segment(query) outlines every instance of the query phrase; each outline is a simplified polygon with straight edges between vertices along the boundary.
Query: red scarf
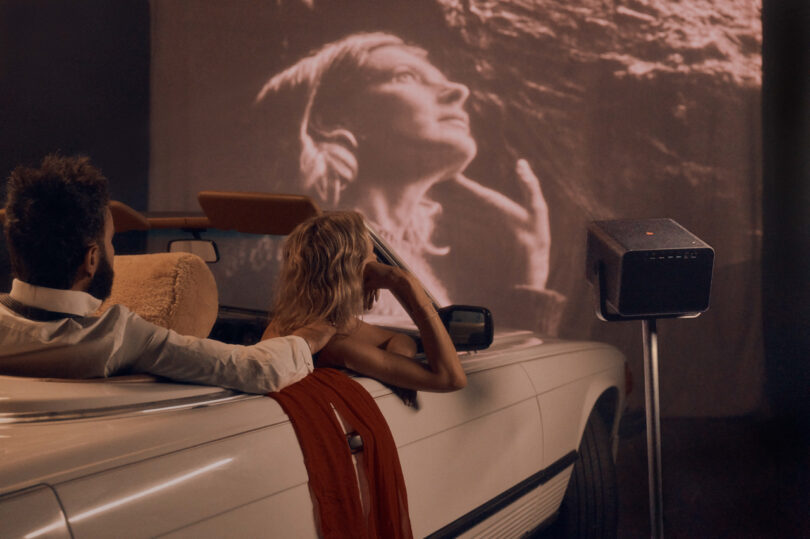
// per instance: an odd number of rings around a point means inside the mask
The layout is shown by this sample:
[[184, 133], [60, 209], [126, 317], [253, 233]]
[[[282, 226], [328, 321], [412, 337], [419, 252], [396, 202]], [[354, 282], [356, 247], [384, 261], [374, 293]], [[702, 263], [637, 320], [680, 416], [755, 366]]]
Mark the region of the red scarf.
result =
[[[408, 511], [406, 490], [395, 443], [385, 419], [371, 396], [361, 385], [336, 369], [318, 368], [304, 379], [268, 396], [277, 400], [291, 420], [303, 454], [309, 477], [309, 483], [323, 538], [412, 538]], [[335, 414], [334, 409], [363, 439], [363, 457], [361, 461], [369, 491], [369, 513], [365, 518], [350, 450], [342, 427]]]

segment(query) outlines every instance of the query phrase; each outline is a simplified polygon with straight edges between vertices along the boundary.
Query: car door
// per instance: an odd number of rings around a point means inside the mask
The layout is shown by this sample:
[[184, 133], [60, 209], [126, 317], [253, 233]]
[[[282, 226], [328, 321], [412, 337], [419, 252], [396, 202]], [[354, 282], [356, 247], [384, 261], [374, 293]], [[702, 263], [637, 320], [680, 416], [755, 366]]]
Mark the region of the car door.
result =
[[517, 364], [468, 373], [468, 386], [462, 391], [447, 393], [419, 393], [420, 409], [408, 408], [377, 381], [366, 379], [360, 381], [373, 394], [384, 394], [376, 400], [388, 422], [399, 450], [399, 455], [407, 488], [412, 528], [415, 536], [424, 537], [441, 530], [443, 535], [455, 535], [494, 515], [486, 506], [541, 468], [543, 443], [540, 415], [534, 391], [521, 366]]
[[57, 537], [68, 529], [68, 537], [232, 536], [235, 529], [258, 537], [274, 530], [284, 536], [317, 536], [303, 458], [290, 422], [276, 401], [265, 396], [240, 394], [219, 388], [148, 381], [63, 381], [0, 377], [0, 392], [7, 400], [0, 415], [0, 537]]
[[46, 485], [40, 485], [23, 491], [0, 497], [0, 537], [18, 537], [52, 539], [70, 539], [71, 536], [65, 515], [60, 506], [54, 491]]

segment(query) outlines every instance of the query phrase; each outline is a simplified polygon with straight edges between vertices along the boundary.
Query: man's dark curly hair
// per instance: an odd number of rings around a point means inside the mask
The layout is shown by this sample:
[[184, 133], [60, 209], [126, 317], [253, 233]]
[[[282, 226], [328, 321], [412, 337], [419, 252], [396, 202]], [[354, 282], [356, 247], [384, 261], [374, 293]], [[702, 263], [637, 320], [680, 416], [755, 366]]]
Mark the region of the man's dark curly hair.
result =
[[51, 154], [44, 157], [40, 169], [18, 166], [8, 177], [5, 225], [5, 235], [14, 277], [33, 285], [62, 289], [71, 289], [88, 248], [95, 241], [104, 249], [103, 237], [106, 209], [109, 201], [108, 182], [99, 170], [90, 164], [89, 158], [84, 156], [72, 157]]

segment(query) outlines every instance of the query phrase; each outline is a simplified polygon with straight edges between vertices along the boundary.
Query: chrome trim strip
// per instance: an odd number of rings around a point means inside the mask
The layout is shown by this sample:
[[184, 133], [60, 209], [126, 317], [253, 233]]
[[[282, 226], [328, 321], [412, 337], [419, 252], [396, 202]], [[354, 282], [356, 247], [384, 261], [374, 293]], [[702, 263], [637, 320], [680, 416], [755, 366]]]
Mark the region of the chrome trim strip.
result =
[[536, 473], [440, 529], [428, 535], [426, 539], [435, 539], [456, 537], [495, 514], [532, 490], [546, 483], [551, 479], [562, 472], [577, 461], [579, 455], [577, 451], [571, 451], [546, 468]]
[[260, 397], [263, 395], [245, 394], [229, 390], [223, 390], [212, 394], [201, 395], [144, 403], [133, 403], [124, 405], [96, 408], [49, 412], [20, 412], [0, 413], [0, 424], [15, 424], [92, 419], [117, 415], [124, 417], [160, 412], [172, 411], [211, 406]]

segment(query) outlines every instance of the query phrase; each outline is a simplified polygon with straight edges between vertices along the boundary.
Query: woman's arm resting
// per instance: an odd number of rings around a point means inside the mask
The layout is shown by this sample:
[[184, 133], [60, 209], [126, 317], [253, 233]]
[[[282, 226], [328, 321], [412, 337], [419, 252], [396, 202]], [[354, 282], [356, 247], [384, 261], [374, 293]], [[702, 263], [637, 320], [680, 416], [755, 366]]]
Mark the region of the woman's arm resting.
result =
[[451, 391], [458, 388], [447, 372], [435, 373], [428, 365], [405, 356], [388, 351], [354, 337], [345, 335], [336, 335], [321, 352], [318, 360], [323, 364], [344, 367], [389, 384], [409, 389], [435, 391]]
[[417, 347], [415, 342], [410, 336], [366, 323], [358, 319], [357, 324], [351, 333], [352, 337], [371, 344], [381, 349], [394, 353], [412, 358], [417, 354]]
[[432, 382], [419, 388], [408, 383], [412, 380], [384, 380], [395, 385], [417, 389], [429, 389], [435, 391], [451, 391], [463, 388], [466, 384], [466, 375], [461, 365], [454, 346], [431, 301], [416, 278], [402, 269], [384, 265], [376, 262], [367, 263], [364, 270], [365, 286], [369, 288], [389, 288], [404, 307], [418, 327], [429, 366], [428, 372]]

